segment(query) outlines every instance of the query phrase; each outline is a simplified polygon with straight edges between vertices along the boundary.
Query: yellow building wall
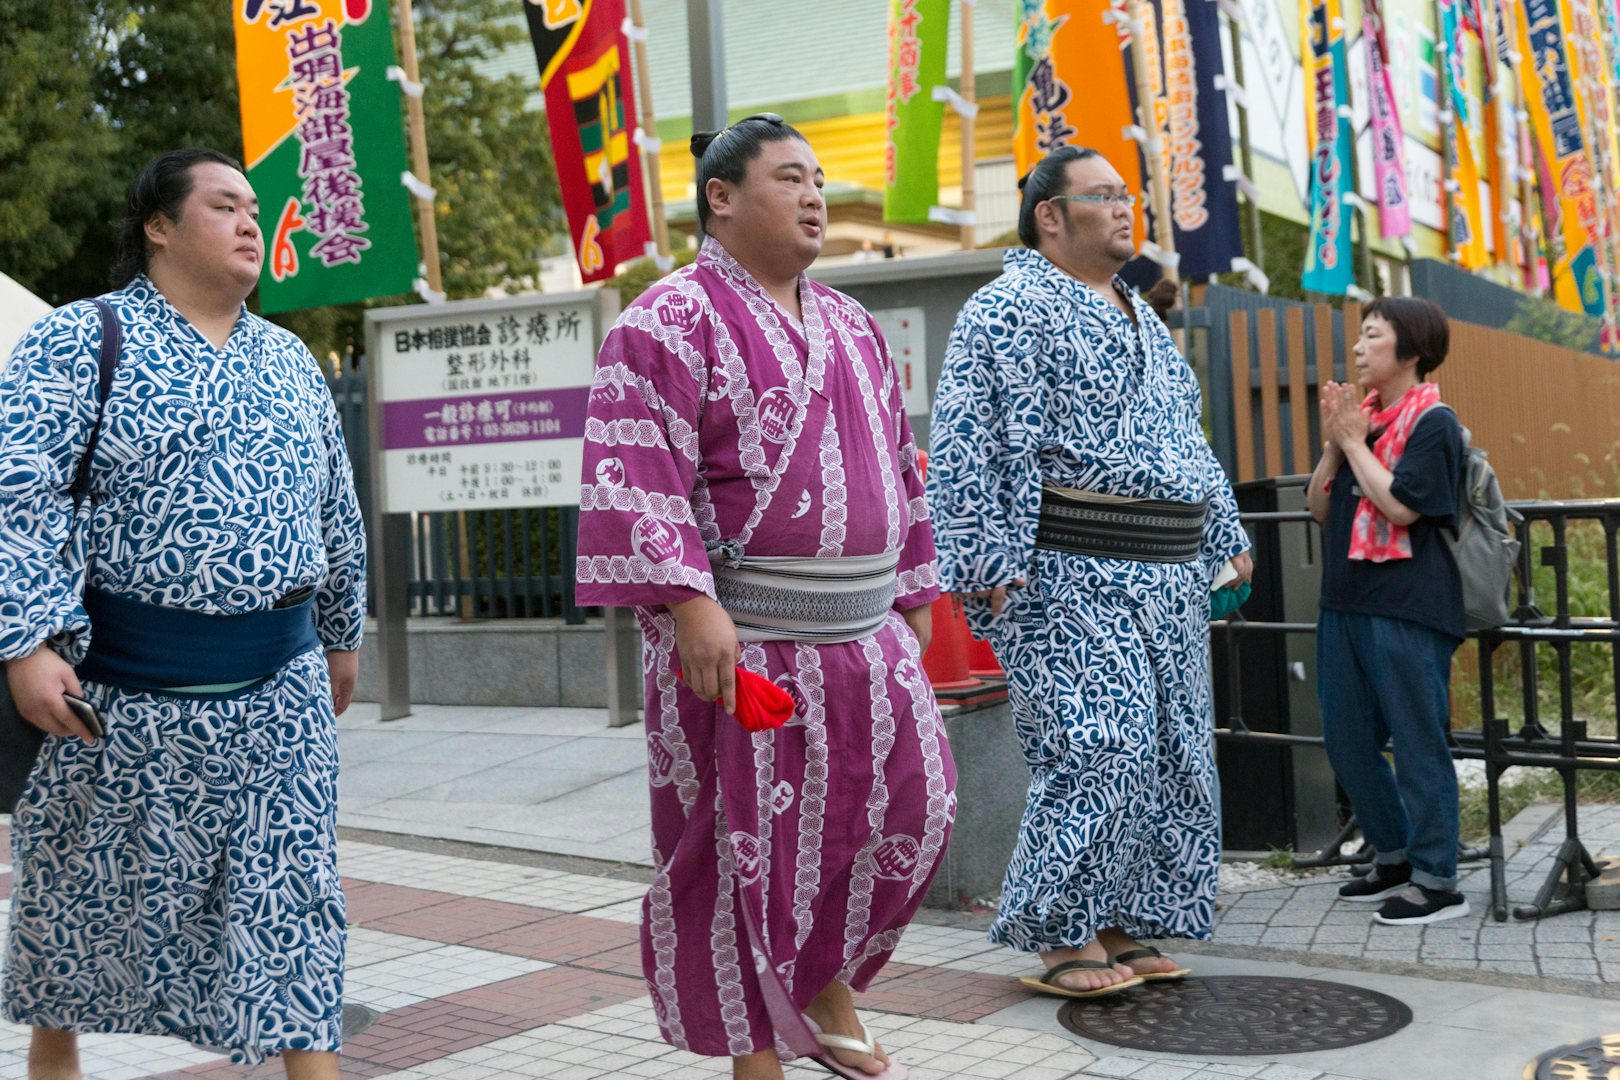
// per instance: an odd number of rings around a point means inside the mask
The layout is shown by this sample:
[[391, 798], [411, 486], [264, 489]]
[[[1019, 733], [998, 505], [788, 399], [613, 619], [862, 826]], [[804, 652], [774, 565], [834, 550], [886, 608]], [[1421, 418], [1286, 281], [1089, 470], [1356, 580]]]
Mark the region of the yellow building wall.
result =
[[[822, 119], [795, 124], [814, 148], [829, 183], [851, 184], [881, 193], [883, 186], [885, 112]], [[975, 159], [982, 161], [1012, 156], [1013, 114], [1009, 95], [981, 99], [975, 126]], [[694, 160], [689, 153], [669, 153], [664, 155], [661, 187], [666, 202], [693, 200]], [[945, 188], [961, 186], [961, 125], [954, 112], [947, 110], [940, 146], [940, 185]], [[666, 139], [665, 148], [678, 148], [685, 144]]]

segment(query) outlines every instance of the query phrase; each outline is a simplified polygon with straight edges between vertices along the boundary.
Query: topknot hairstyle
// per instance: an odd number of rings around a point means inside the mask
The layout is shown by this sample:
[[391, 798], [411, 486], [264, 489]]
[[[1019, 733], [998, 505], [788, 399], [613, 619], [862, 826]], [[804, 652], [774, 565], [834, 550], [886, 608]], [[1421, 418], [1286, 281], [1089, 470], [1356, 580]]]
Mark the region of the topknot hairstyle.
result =
[[1070, 163], [1100, 156], [1099, 152], [1088, 147], [1065, 146], [1055, 150], [1036, 163], [1018, 182], [1021, 198], [1018, 222], [1018, 234], [1022, 243], [1028, 248], [1036, 249], [1041, 235], [1035, 219], [1035, 208], [1043, 202], [1065, 193], [1067, 167]]
[[796, 139], [807, 142], [803, 135], [777, 115], [768, 113], [747, 117], [717, 131], [693, 133], [690, 142], [691, 153], [697, 159], [696, 176], [696, 204], [700, 228], [707, 233], [711, 212], [706, 191], [709, 180], [717, 178], [736, 185], [745, 178], [749, 162], [758, 157], [767, 143]]

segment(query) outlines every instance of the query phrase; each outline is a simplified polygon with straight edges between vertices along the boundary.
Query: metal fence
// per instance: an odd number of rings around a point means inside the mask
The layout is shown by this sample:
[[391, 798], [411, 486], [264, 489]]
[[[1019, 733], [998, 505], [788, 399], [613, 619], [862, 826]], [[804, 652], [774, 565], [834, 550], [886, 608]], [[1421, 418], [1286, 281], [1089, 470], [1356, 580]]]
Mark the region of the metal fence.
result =
[[[1532, 902], [1513, 908], [1516, 918], [1528, 920], [1585, 908], [1584, 887], [1600, 870], [1579, 837], [1578, 779], [1582, 771], [1620, 771], [1620, 742], [1613, 733], [1597, 734], [1575, 709], [1573, 648], [1580, 643], [1607, 648], [1612, 676], [1609, 717], [1620, 713], [1620, 621], [1620, 559], [1616, 555], [1620, 530], [1620, 500], [1513, 502], [1525, 520], [1516, 526], [1522, 546], [1517, 611], [1510, 625], [1469, 635], [1478, 651], [1478, 709], [1451, 732], [1454, 757], [1483, 761], [1486, 770], [1489, 835], [1487, 847], [1464, 855], [1489, 858], [1493, 913], [1498, 922], [1508, 919], [1500, 776], [1510, 767], [1554, 769], [1562, 783], [1565, 837], [1554, 864]], [[1255, 688], [1263, 700], [1266, 693], [1241, 660], [1246, 640], [1263, 649], [1289, 637], [1315, 634], [1315, 621], [1246, 621], [1240, 617], [1211, 626], [1217, 642], [1216, 735], [1223, 745], [1275, 748], [1292, 756], [1320, 752], [1321, 735], [1274, 730], [1274, 717], [1254, 714], [1247, 703]], [[1604, 533], [1607, 614], [1578, 616], [1572, 610], [1569, 526], [1574, 521], [1597, 521]], [[1278, 534], [1285, 529], [1317, 530], [1309, 515], [1295, 510], [1243, 515], [1261, 548], [1281, 549]], [[1497, 652], [1517, 651], [1518, 731], [1499, 707], [1504, 699]], [[1341, 857], [1338, 847], [1353, 836], [1353, 822], [1315, 857], [1298, 860], [1300, 865], [1328, 865], [1370, 860], [1370, 853]], [[1554, 716], [1545, 715], [1540, 687], [1542, 651], [1551, 652], [1558, 689]], [[1552, 571], [1551, 596], [1538, 596], [1533, 585], [1536, 565]], [[1265, 671], [1259, 681], [1287, 681], [1289, 674]]]
[[[577, 508], [552, 508], [423, 513], [413, 514], [411, 568], [409, 590], [411, 616], [459, 616], [469, 618], [499, 618], [560, 617], [570, 623], [583, 623], [586, 611], [574, 606], [573, 572], [578, 518]], [[327, 381], [340, 415], [354, 471], [357, 493], [367, 521], [371, 521], [370, 445], [363, 371], [349, 371]]]

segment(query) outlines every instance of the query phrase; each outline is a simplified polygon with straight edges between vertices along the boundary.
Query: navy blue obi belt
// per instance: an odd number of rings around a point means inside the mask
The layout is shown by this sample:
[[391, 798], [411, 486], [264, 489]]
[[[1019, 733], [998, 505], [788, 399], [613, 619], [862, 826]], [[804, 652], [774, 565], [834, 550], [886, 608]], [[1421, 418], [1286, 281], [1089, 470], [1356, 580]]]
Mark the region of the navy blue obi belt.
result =
[[80, 677], [132, 690], [157, 691], [177, 687], [238, 683], [269, 677], [301, 653], [321, 646], [313, 618], [313, 597], [299, 605], [232, 615], [218, 615], [164, 607], [94, 588], [87, 588], [83, 601], [92, 629], [90, 650], [77, 670]]

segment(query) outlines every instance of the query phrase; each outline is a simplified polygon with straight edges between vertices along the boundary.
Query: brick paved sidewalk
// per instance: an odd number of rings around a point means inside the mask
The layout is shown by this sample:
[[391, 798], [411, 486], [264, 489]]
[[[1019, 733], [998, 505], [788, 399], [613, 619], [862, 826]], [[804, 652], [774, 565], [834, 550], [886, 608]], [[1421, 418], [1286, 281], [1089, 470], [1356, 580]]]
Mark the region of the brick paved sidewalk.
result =
[[[396, 1080], [727, 1076], [730, 1063], [676, 1052], [659, 1040], [640, 976], [636, 931], [644, 872], [491, 849], [424, 850], [425, 841], [401, 848], [345, 835], [339, 846], [352, 922], [346, 1000], [378, 1015], [345, 1045], [345, 1076]], [[917, 1080], [1010, 1077], [1038, 1080], [1103, 1076], [1148, 1080], [1315, 1080], [1480, 1079], [1517, 1074], [1534, 1053], [1614, 1028], [1615, 1003], [1501, 985], [1524, 980], [1512, 974], [1457, 972], [1458, 982], [1324, 968], [1323, 963], [1375, 965], [1370, 947], [1354, 958], [1305, 953], [1355, 933], [1337, 913], [1318, 914], [1317, 894], [1328, 885], [1244, 893], [1225, 912], [1220, 939], [1260, 925], [1259, 938], [1290, 923], [1295, 912], [1313, 912], [1312, 942], [1289, 962], [1226, 958], [1198, 948], [1183, 953], [1203, 975], [1262, 973], [1330, 978], [1392, 993], [1413, 1006], [1415, 1024], [1381, 1043], [1278, 1060], [1204, 1060], [1120, 1051], [1074, 1038], [1056, 1024], [1057, 1002], [1027, 995], [1012, 978], [1036, 967], [1029, 959], [991, 946], [960, 916], [933, 916], [937, 925], [913, 926], [888, 969], [861, 1002], [873, 1030]], [[245, 1070], [174, 1040], [88, 1035], [83, 1041], [85, 1074], [94, 1079], [280, 1077], [279, 1063]], [[1539, 952], [1559, 938], [1613, 926], [1586, 914], [1524, 928]], [[0, 1024], [0, 1078], [23, 1076], [27, 1030]], [[10, 869], [0, 864], [0, 899], [9, 895]], [[818, 1075], [812, 1068], [792, 1067], [790, 1077]], [[1597, 978], [1613, 971], [1612, 961], [1603, 960]], [[1241, 921], [1264, 910], [1265, 923]]]

